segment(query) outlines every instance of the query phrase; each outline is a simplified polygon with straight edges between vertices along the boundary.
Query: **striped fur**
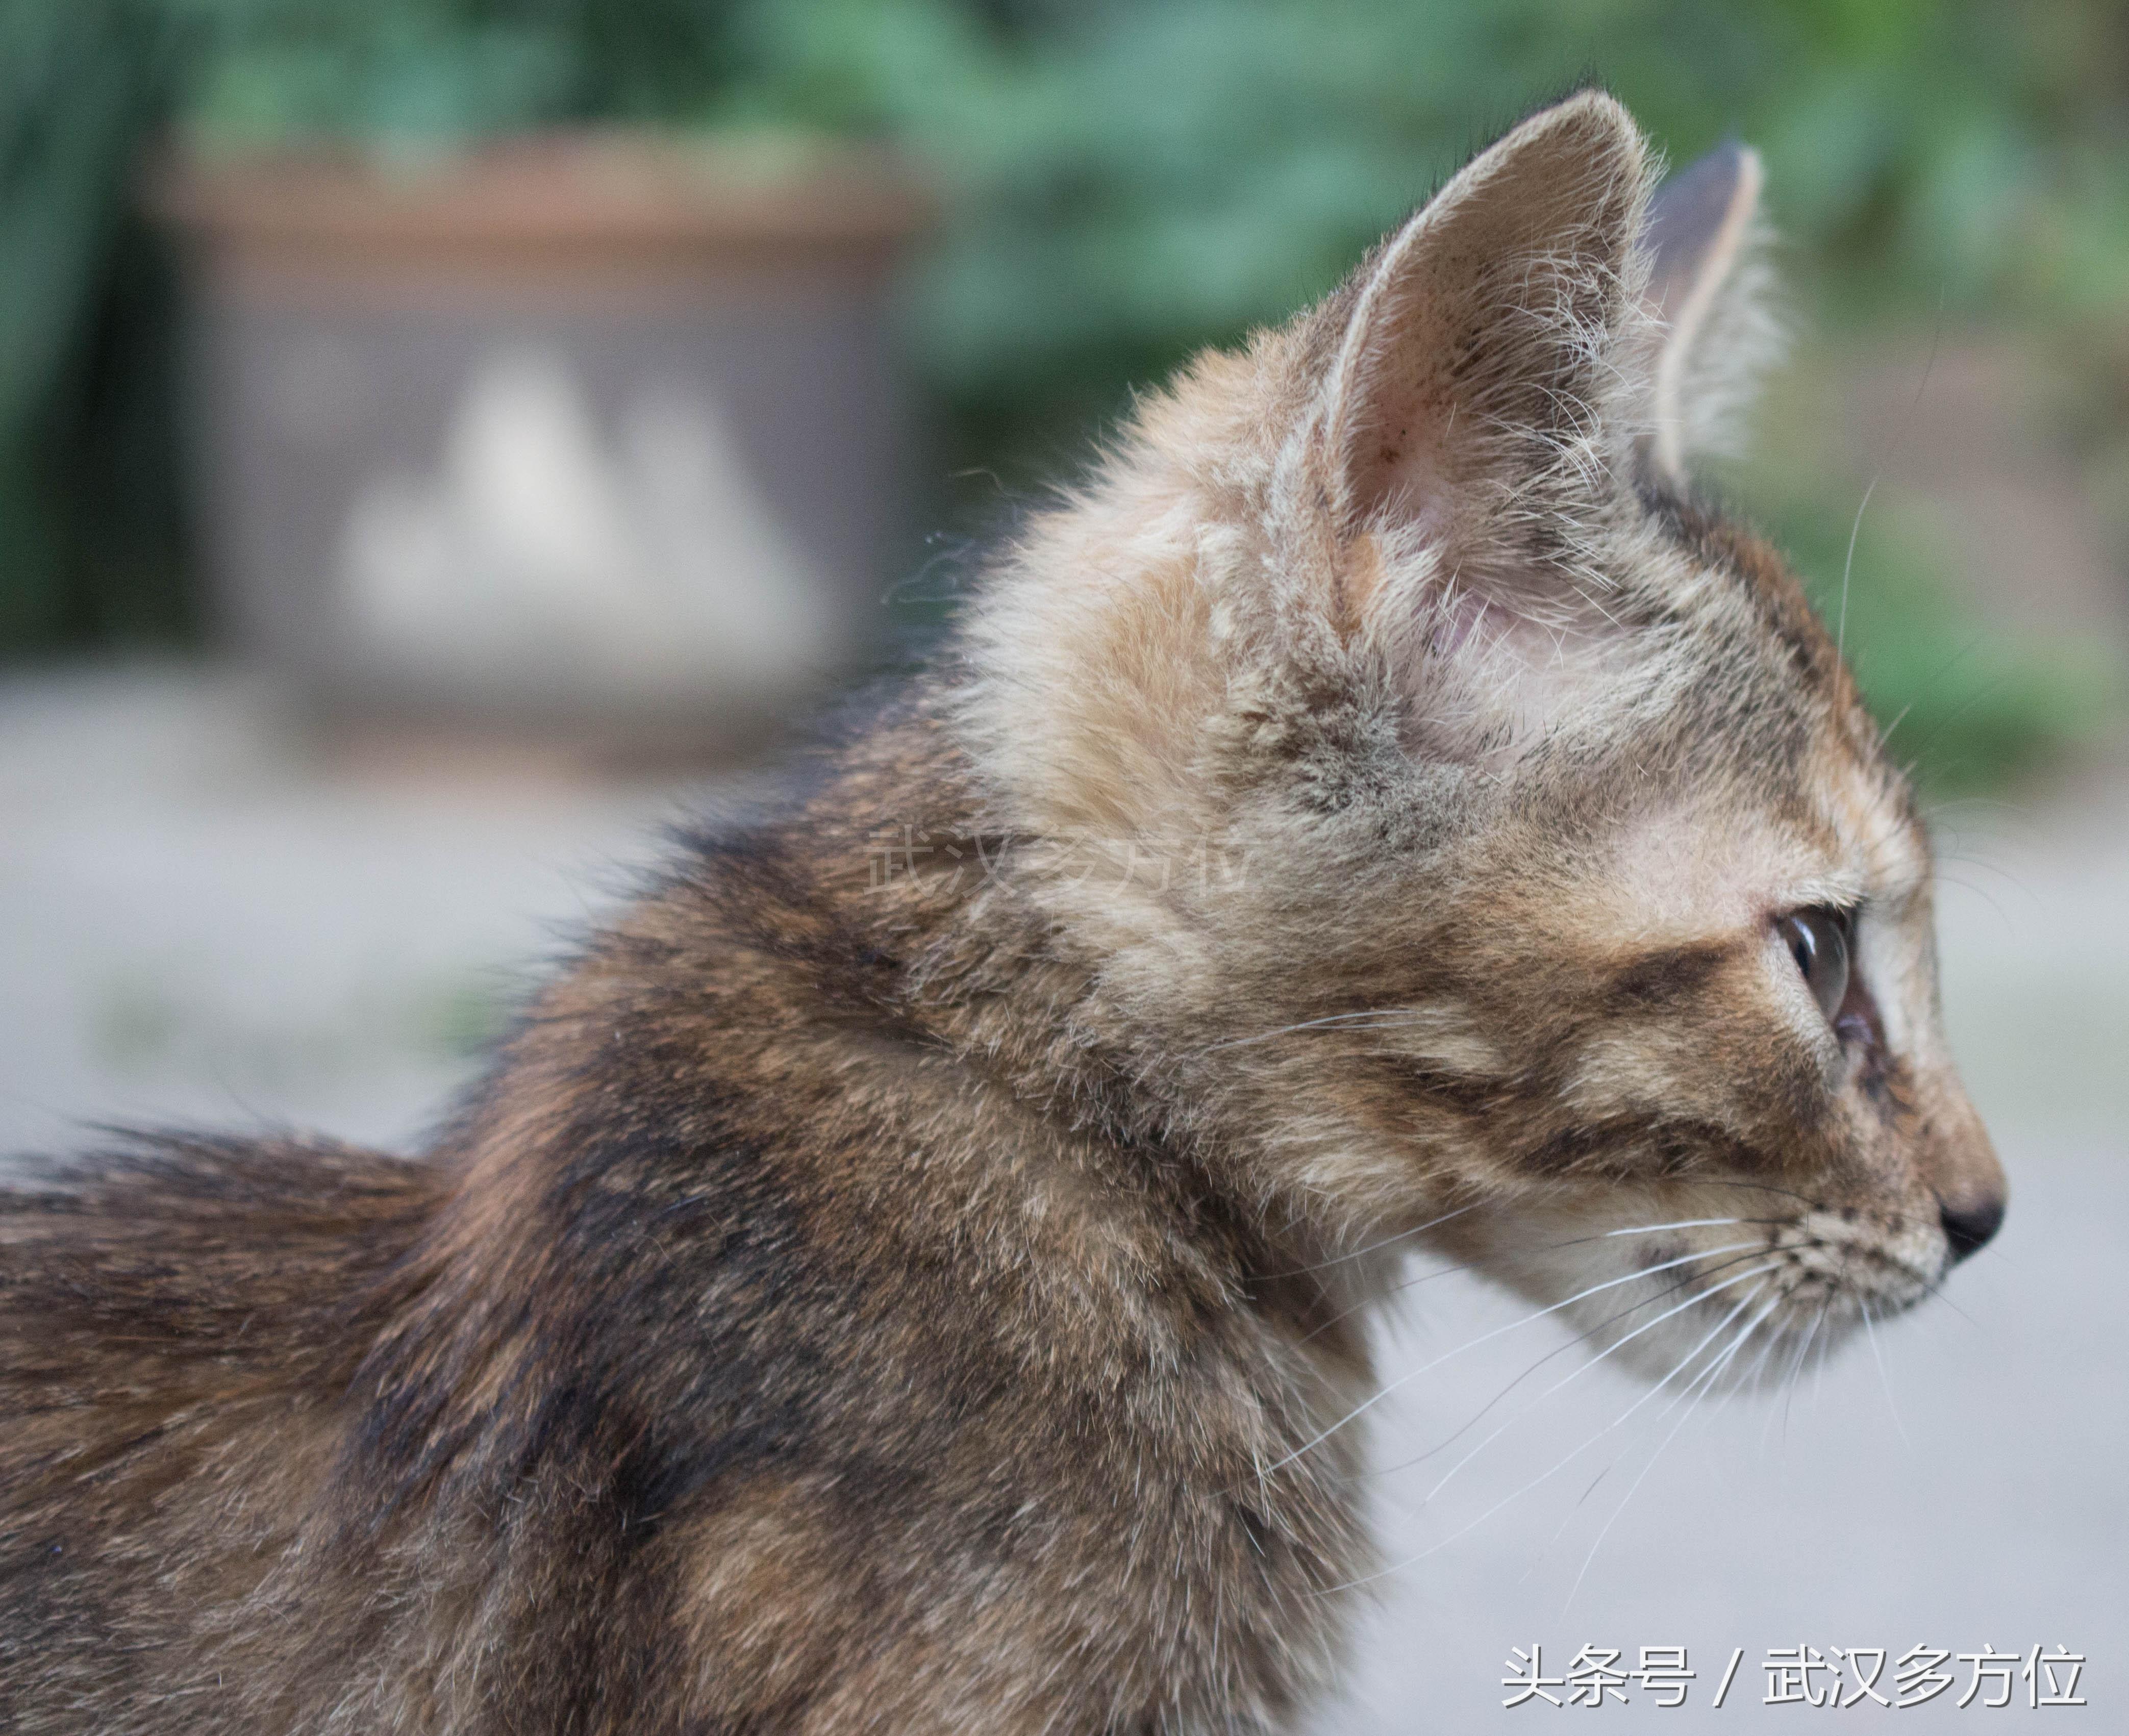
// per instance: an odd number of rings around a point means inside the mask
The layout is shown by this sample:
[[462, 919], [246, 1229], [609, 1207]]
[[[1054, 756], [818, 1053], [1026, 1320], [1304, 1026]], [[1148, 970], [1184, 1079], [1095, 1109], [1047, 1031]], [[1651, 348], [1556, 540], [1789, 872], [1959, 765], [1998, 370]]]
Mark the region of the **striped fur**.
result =
[[[1984, 1208], [2003, 1185], [1938, 1033], [1927, 837], [1827, 635], [1776, 557], [1644, 466], [1667, 331], [1639, 247], [1653, 169], [1624, 112], [1593, 94], [1539, 114], [1471, 164], [1320, 309], [1185, 373], [1088, 479], [1003, 554], [953, 652], [758, 826], [701, 837], [541, 995], [434, 1150], [416, 1163], [315, 1143], [152, 1141], [62, 1168], [0, 1208], [0, 1715], [24, 1734], [327, 1733], [1232, 1732], [1286, 1729], [1333, 1678], [1368, 1548], [1350, 1482], [1370, 1374], [1356, 1313], [1393, 1281], [1398, 1238], [1426, 1241], [1546, 1301], [1619, 1281], [1581, 1324], [1666, 1370], [1742, 1298], [1771, 1344], [1915, 1301], [1950, 1262], [1942, 1210]], [[1788, 910], [1827, 903], [1856, 911], [1857, 985], [1831, 1029], [1772, 926]], [[1684, 1284], [1710, 1294], [1638, 1338], [1604, 1317]], [[1760, 1265], [1750, 1291], [1714, 1291], [1741, 1241]], [[1729, 1219], [1622, 1240], [1612, 1227]]]

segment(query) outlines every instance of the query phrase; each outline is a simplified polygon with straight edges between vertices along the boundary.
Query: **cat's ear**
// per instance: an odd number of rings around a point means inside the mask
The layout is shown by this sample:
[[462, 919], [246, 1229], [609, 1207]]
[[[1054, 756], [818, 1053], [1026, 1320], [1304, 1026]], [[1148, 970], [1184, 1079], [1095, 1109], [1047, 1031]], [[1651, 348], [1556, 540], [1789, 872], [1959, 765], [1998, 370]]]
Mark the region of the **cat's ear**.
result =
[[1643, 241], [1651, 262], [1647, 298], [1660, 327], [1644, 463], [1652, 477], [1673, 489], [1684, 490], [1693, 457], [1706, 454], [1735, 455], [1761, 375], [1779, 352], [1781, 332], [1771, 311], [1771, 273], [1766, 263], [1766, 232], [1758, 209], [1763, 171], [1756, 152], [1732, 140], [1666, 180], [1650, 203]]
[[1617, 424], [1641, 415], [1618, 358], [1629, 349], [1646, 359], [1646, 343], [1622, 341], [1647, 326], [1640, 241], [1650, 174], [1649, 148], [1624, 108], [1608, 95], [1590, 91], [1532, 117], [1476, 158], [1365, 264], [1340, 300], [1349, 311], [1326, 389], [1331, 501], [1346, 532], [1407, 528], [1462, 568], [1495, 550], [1526, 564], [1565, 520], [1584, 516], [1579, 504], [1617, 449], [1631, 451]]

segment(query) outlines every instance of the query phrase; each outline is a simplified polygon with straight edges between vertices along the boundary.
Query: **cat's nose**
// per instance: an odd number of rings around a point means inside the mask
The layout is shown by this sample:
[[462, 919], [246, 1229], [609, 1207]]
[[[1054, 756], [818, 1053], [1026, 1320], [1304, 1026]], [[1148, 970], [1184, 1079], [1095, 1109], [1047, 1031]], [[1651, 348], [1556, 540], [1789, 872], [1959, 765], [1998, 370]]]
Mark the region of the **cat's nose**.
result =
[[1998, 1230], [2005, 1215], [2006, 1202], [2003, 1195], [1992, 1193], [1956, 1203], [1940, 1201], [1941, 1221], [1955, 1260], [1963, 1259], [1988, 1243]]

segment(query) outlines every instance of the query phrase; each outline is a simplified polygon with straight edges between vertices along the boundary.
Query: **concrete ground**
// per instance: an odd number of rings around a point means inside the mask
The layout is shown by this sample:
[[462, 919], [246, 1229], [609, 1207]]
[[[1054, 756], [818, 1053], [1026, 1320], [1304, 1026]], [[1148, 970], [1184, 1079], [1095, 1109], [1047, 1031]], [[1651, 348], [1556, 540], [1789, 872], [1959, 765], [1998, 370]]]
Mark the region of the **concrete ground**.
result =
[[[1692, 1724], [1786, 1726], [1795, 1705], [1768, 1703], [1773, 1648], [1884, 1648], [1879, 1691], [1893, 1697], [1896, 1659], [1917, 1643], [1950, 1653], [1951, 1687], [1900, 1724], [1997, 1727], [2038, 1716], [2014, 1667], [2009, 1708], [1955, 1707], [1975, 1669], [1955, 1654], [2062, 1648], [2088, 1658], [2074, 1728], [2129, 1731], [2129, 1491], [2121, 1475], [2129, 1395], [2118, 1283], [2129, 1236], [2129, 781], [2100, 779], [2031, 810], [1953, 809], [1942, 899], [1946, 995], [1955, 1044], [2013, 1180], [2008, 1228], [1928, 1306], [1803, 1377], [1788, 1397], [1670, 1412], [1628, 1382], [1599, 1368], [1520, 1414], [1575, 1361], [1556, 1357], [1452, 1447], [1433, 1450], [1565, 1338], [1549, 1321], [1516, 1329], [1445, 1363], [1379, 1408], [1374, 1486], [1392, 1559], [1346, 1704], [1321, 1720], [1323, 1732], [1450, 1731], [1549, 1723], [1542, 1701], [1503, 1709], [1511, 1648], [1542, 1646], [1545, 1674], [1562, 1676], [1581, 1646], [1687, 1648]], [[574, 782], [533, 768], [328, 768], [296, 753], [263, 697], [236, 683], [151, 671], [16, 679], [0, 687], [0, 1153], [69, 1149], [88, 1121], [293, 1122], [364, 1140], [406, 1141], [439, 1111], [520, 973], [626, 887], [625, 867], [651, 858], [655, 822], [721, 791]], [[1515, 1306], [1454, 1272], [1419, 1287], [1384, 1339], [1389, 1378], [1520, 1317]], [[1667, 1716], [1636, 1683], [1607, 1726]], [[1707, 1704], [1737, 1651], [1740, 1666], [1720, 1711]], [[1521, 1417], [1441, 1485], [1473, 1442]]]

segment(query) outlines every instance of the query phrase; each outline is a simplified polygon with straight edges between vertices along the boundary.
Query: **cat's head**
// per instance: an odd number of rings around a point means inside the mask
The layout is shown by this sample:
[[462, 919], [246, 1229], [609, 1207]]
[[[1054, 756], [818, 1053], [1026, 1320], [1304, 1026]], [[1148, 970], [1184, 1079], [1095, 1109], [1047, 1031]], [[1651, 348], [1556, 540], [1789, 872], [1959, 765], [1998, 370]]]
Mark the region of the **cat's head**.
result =
[[2002, 1216], [2003, 1177], [1947, 1054], [1937, 1010], [1929, 838], [1829, 634], [1777, 555], [1695, 499], [1685, 466], [1723, 431], [1766, 347], [1751, 247], [1757, 159], [1731, 147], [1652, 194], [1651, 153], [1617, 102], [1589, 93], [1536, 115], [1470, 163], [1322, 305], [1236, 354], [1206, 356], [1150, 402], [1084, 489], [1030, 526], [971, 619], [965, 722], [1051, 920], [1099, 972], [1092, 1020], [1184, 1125], [1215, 1132], [1261, 1209], [1348, 1249], [1453, 1210], [1429, 1239], [1547, 1301], [1586, 1291], [1575, 1317], [1653, 1367], [1691, 1349], [1846, 1325], [1917, 1299]]

